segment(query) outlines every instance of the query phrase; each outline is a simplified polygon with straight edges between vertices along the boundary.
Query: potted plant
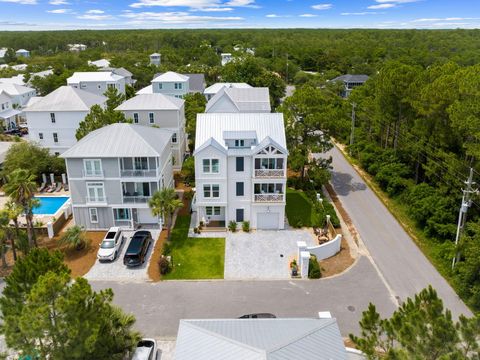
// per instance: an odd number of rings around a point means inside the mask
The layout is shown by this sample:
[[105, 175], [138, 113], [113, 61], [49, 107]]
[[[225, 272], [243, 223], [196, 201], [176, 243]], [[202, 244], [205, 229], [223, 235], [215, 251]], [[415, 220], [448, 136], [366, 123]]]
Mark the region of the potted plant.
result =
[[298, 266], [296, 260], [294, 259], [290, 264], [291, 273], [292, 277], [294, 277], [298, 276]]

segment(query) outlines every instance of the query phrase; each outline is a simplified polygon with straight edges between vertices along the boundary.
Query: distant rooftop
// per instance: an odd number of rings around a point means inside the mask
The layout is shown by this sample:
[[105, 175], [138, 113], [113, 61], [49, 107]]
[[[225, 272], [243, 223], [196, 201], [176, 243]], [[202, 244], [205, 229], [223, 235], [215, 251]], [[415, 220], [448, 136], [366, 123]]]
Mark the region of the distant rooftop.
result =
[[118, 75], [111, 72], [75, 72], [72, 76], [67, 79], [67, 83], [91, 82], [100, 81], [117, 81], [123, 78], [123, 76]]
[[180, 109], [183, 105], [185, 101], [181, 99], [171, 96], [164, 95], [159, 93], [153, 93], [151, 94], [140, 94], [126, 101], [117, 107], [115, 110], [123, 111], [134, 110], [176, 110]]
[[355, 75], [347, 74], [335, 78], [330, 81], [335, 82], [340, 81], [347, 82], [351, 82], [362, 83], [366, 82], [369, 78], [369, 76], [367, 75]]

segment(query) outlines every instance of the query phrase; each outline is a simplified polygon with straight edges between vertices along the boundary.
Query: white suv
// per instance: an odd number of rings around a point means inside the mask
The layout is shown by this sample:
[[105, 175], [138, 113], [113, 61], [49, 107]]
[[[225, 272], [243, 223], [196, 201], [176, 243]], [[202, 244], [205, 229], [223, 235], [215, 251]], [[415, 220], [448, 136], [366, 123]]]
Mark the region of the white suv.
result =
[[156, 360], [157, 358], [157, 345], [155, 339], [145, 338], [144, 339], [140, 340], [135, 351], [133, 355], [132, 360]]
[[114, 261], [119, 253], [124, 240], [121, 234], [121, 230], [117, 227], [111, 227], [108, 231], [101, 243], [97, 254], [97, 258], [101, 261]]

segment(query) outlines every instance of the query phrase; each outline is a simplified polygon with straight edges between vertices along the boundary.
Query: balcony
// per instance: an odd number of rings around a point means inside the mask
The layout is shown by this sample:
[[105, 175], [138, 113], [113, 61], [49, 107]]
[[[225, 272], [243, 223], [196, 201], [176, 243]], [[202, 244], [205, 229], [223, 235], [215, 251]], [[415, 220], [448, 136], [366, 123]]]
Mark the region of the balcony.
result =
[[89, 178], [93, 179], [104, 178], [104, 171], [102, 170], [92, 170], [88, 171], [82, 170], [82, 174], [84, 178]]
[[255, 177], [262, 178], [273, 178], [284, 177], [284, 169], [255, 169]]
[[254, 197], [254, 202], [266, 203], [279, 202], [283, 202], [284, 200], [284, 194], [278, 193], [265, 193], [261, 194], [255, 194]]
[[86, 202], [90, 204], [105, 204], [107, 203], [107, 199], [106, 197], [102, 197], [96, 196], [98, 197], [93, 197], [87, 196], [86, 198]]
[[145, 170], [125, 169], [121, 169], [120, 173], [121, 177], [158, 177], [158, 173], [156, 169], [152, 170]]
[[148, 202], [151, 198], [151, 196], [123, 196], [123, 203], [128, 204], [144, 204]]

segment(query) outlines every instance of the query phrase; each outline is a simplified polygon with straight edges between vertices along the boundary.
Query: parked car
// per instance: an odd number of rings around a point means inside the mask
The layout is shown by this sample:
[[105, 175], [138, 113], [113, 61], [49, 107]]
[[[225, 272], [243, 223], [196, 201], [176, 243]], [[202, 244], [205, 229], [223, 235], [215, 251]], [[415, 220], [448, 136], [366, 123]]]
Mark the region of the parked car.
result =
[[155, 360], [157, 356], [157, 345], [155, 340], [153, 339], [146, 338], [141, 340], [140, 340], [137, 346], [133, 355], [132, 360]]
[[121, 231], [118, 227], [111, 227], [108, 231], [101, 243], [97, 254], [97, 258], [101, 261], [113, 261], [116, 259], [124, 240]]
[[240, 316], [239, 319], [243, 319], [260, 318], [275, 318], [277, 317], [273, 314], [269, 313], [256, 313], [252, 314], [248, 314]]
[[138, 231], [134, 233], [134, 234], [125, 253], [123, 261], [125, 266], [132, 267], [139, 266], [144, 263], [149, 248], [152, 242], [152, 234], [148, 231]]

